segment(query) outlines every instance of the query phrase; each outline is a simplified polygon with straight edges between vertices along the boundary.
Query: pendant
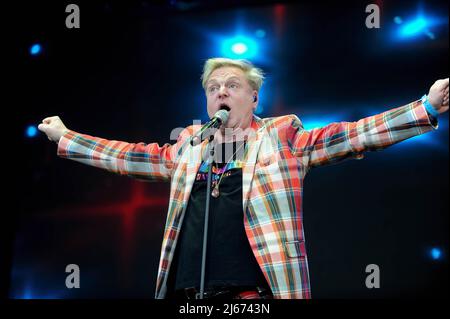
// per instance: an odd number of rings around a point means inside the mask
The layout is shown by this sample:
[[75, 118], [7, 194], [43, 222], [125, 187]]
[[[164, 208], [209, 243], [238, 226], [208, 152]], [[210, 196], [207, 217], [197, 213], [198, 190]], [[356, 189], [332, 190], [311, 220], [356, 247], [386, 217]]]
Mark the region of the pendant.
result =
[[214, 187], [211, 193], [211, 195], [215, 198], [219, 197], [220, 193], [218, 187]]

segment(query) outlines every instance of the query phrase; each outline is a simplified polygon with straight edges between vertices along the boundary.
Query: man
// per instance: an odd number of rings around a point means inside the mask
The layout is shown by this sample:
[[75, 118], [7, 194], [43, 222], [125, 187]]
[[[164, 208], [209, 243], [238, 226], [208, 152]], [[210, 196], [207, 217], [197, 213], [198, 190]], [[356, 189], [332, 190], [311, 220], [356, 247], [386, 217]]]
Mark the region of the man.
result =
[[[362, 152], [382, 149], [395, 143], [437, 128], [437, 115], [448, 110], [449, 79], [437, 80], [423, 98], [401, 107], [354, 122], [333, 123], [324, 127], [306, 131], [297, 116], [291, 115], [262, 119], [253, 114], [258, 104], [258, 94], [263, 81], [263, 73], [248, 61], [216, 58], [206, 61], [201, 79], [206, 94], [208, 115], [212, 118], [219, 109], [229, 110], [229, 117], [223, 128], [215, 133], [214, 143], [216, 152], [212, 170], [213, 180], [211, 190], [206, 190], [207, 164], [205, 160], [208, 148], [207, 141], [195, 146], [190, 145], [191, 138], [200, 126], [191, 126], [183, 130], [174, 145], [136, 144], [107, 140], [86, 135], [67, 129], [58, 116], [45, 118], [38, 128], [47, 134], [49, 139], [58, 143], [57, 155], [117, 173], [143, 179], [171, 180], [170, 200], [159, 266], [155, 298], [195, 298], [200, 286], [200, 268], [206, 196], [210, 196], [211, 206], [208, 239], [208, 255], [206, 263], [205, 297], [298, 299], [311, 298], [302, 214], [303, 179], [310, 168], [328, 164], [348, 158], [362, 158]], [[220, 151], [227, 148], [233, 152]]]

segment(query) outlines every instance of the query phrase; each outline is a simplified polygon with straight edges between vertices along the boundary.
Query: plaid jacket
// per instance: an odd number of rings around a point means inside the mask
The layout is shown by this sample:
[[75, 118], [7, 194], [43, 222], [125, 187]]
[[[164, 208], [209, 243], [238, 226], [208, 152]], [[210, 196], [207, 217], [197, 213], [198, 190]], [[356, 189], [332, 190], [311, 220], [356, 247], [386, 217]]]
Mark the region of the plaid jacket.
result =
[[[324, 127], [306, 131], [298, 117], [293, 115], [261, 119], [255, 116], [252, 123], [255, 134], [249, 136], [243, 172], [243, 222], [249, 242], [258, 263], [276, 299], [307, 299], [311, 297], [302, 213], [302, 195], [304, 178], [310, 168], [340, 161], [347, 158], [361, 158], [364, 151], [380, 150], [390, 145], [437, 128], [431, 122], [424, 106], [419, 100], [409, 104], [354, 122], [332, 123]], [[207, 151], [206, 142], [193, 147], [189, 143], [191, 135], [200, 127], [190, 126], [181, 132], [176, 143], [162, 145], [140, 143], [136, 144], [102, 139], [69, 131], [59, 140], [57, 155], [120, 174], [147, 180], [171, 180], [170, 200], [161, 251], [155, 297], [164, 298], [166, 294], [168, 275], [190, 195], [197, 171]]]

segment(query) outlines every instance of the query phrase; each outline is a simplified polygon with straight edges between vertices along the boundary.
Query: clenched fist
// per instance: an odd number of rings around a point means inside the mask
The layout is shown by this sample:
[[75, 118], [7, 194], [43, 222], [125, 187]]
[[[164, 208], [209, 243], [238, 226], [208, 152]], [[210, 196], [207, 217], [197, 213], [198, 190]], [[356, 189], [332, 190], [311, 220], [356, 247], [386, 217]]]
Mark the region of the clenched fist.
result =
[[38, 129], [46, 134], [49, 140], [53, 141], [57, 143], [58, 143], [60, 139], [68, 130], [67, 128], [62, 121], [58, 116], [54, 116], [52, 117], [48, 117], [43, 120], [41, 124], [39, 124]]
[[446, 112], [449, 108], [449, 78], [445, 79], [437, 80], [431, 87], [428, 94], [428, 99], [431, 105], [437, 110], [439, 114]]

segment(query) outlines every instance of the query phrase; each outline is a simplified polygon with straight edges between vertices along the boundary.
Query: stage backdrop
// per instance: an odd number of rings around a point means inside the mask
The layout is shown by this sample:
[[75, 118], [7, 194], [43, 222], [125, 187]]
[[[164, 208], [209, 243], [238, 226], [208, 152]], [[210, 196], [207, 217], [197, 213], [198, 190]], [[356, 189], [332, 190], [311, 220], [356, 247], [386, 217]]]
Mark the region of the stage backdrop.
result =
[[[353, 121], [420, 99], [436, 79], [448, 77], [448, 4], [444, 1], [373, 1], [380, 8], [380, 28], [366, 28], [366, 2], [350, 2], [345, 5], [315, 2], [230, 5], [220, 1], [215, 4], [172, 1], [158, 5], [143, 1], [119, 5], [109, 2], [78, 1], [81, 14], [80, 29], [68, 29], [65, 24], [67, 4], [29, 4], [20, 11], [22, 20], [16, 25], [14, 44], [17, 76], [14, 80], [18, 93], [5, 121], [13, 121], [11, 158], [6, 170], [15, 195], [5, 200], [13, 207], [3, 212], [9, 222], [3, 228], [10, 236], [10, 248], [5, 254], [10, 298], [153, 298], [169, 192], [169, 184], [140, 182], [56, 157], [56, 145], [34, 129], [44, 117], [58, 115], [70, 129], [90, 135], [125, 141], [170, 143], [171, 129], [191, 125], [194, 119], [207, 120], [205, 99], [200, 80], [202, 65], [207, 58], [221, 56], [249, 59], [266, 72], [267, 79], [261, 91], [257, 115], [263, 117], [297, 114], [308, 130], [337, 121]], [[439, 297], [448, 294], [448, 117], [447, 113], [439, 119], [439, 129], [380, 152], [366, 154], [364, 160], [354, 160], [311, 170], [305, 181], [304, 220], [313, 298]], [[79, 265], [81, 278], [79, 289], [66, 289], [66, 267], [69, 263]], [[368, 264], [377, 264], [381, 272], [381, 288], [369, 290], [365, 284]]]

